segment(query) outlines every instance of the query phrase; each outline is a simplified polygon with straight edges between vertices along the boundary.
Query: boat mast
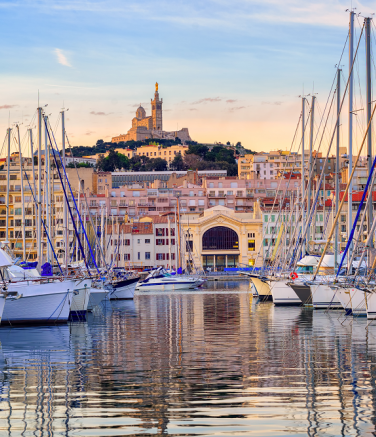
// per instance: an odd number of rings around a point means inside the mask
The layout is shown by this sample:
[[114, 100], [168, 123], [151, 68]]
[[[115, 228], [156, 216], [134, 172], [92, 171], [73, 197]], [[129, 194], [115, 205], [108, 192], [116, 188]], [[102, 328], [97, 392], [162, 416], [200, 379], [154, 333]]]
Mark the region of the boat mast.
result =
[[[304, 151], [305, 143], [304, 145], [305, 122], [305, 97], [302, 97], [302, 142], [301, 165], [301, 187], [302, 193], [301, 197], [302, 201], [302, 227], [301, 225], [302, 231], [302, 237], [305, 231], [304, 227], [305, 219], [305, 178], [304, 157], [305, 159]], [[305, 243], [302, 239], [301, 256], [304, 257], [306, 252]]]
[[39, 271], [42, 264], [43, 253], [42, 255], [42, 242], [41, 225], [42, 211], [41, 213], [42, 203], [42, 170], [41, 159], [42, 137], [42, 108], [38, 106], [38, 195], [37, 226], [37, 254], [39, 266]]
[[[372, 92], [371, 85], [372, 87], [371, 78], [371, 18], [367, 17], [369, 18], [365, 18], [365, 30], [366, 52], [366, 73], [367, 85], [366, 89], [367, 99], [367, 123], [370, 122], [372, 109], [371, 108], [372, 98], [371, 94]], [[372, 126], [368, 131], [367, 142], [368, 175], [370, 176], [372, 169]], [[372, 184], [369, 190], [369, 196], [372, 196], [368, 206], [367, 228], [369, 233], [372, 226], [373, 218], [373, 200], [372, 198], [374, 186]], [[373, 246], [373, 238], [371, 238], [369, 242], [369, 248], [370, 250]], [[369, 250], [368, 259], [370, 260], [371, 251]]]
[[[78, 230], [78, 234], [77, 239], [80, 238], [80, 235], [83, 231], [80, 229], [81, 227], [79, 219], [80, 209], [80, 193], [81, 185], [81, 181], [79, 178], [78, 190], [77, 209], [78, 209], [77, 216], [77, 222], [76, 226]], [[78, 241], [77, 240], [76, 249], [76, 262], [78, 261], [79, 253]]]
[[169, 242], [169, 265], [171, 271], [171, 225], [170, 218], [168, 215], [168, 226]]
[[177, 208], [175, 205], [175, 271], [177, 271], [178, 267], [178, 242], [177, 221]]
[[[307, 203], [307, 211], [311, 211], [311, 180], [312, 166], [313, 142], [314, 120], [315, 98], [314, 94], [312, 97], [311, 107], [310, 128], [310, 133], [309, 154], [309, 163], [308, 172]], [[308, 239], [310, 239], [311, 229], [308, 234]]]
[[9, 187], [10, 181], [10, 159], [11, 139], [11, 128], [8, 128], [8, 140], [7, 161], [7, 198], [6, 219], [6, 242], [9, 243], [9, 215], [10, 195], [10, 185]]
[[30, 148], [32, 160], [32, 169], [33, 181], [34, 195], [36, 198], [36, 187], [35, 170], [34, 157], [33, 142], [32, 129], [29, 129]]
[[177, 224], [178, 242], [178, 266], [181, 267], [181, 246], [180, 223], [180, 211], [179, 198], [177, 195]]
[[[354, 55], [353, 51], [354, 39], [354, 17], [355, 13], [352, 11], [350, 12], [349, 33], [349, 127], [348, 150], [348, 156], [349, 160], [348, 167], [348, 176], [352, 170], [353, 164], [353, 144], [352, 146], [353, 138], [353, 69]], [[347, 234], [349, 240], [350, 238], [352, 219], [352, 180], [349, 181], [348, 196], [348, 225]], [[352, 251], [353, 246], [352, 242], [348, 250]], [[348, 265], [348, 269], [352, 268]]]
[[[63, 195], [63, 223], [64, 245], [64, 262], [66, 269], [66, 274], [68, 274], [68, 226], [67, 205], [65, 197]], [[66, 149], [65, 142], [65, 111], [63, 110], [61, 111], [62, 129], [62, 154], [63, 168], [66, 169], [66, 152], [65, 147]], [[66, 193], [66, 183], [65, 170], [64, 172], [64, 189]], [[77, 254], [76, 256], [76, 262], [77, 260]]]
[[[104, 207], [102, 204], [101, 211], [101, 241], [100, 243], [103, 249], [104, 246]], [[105, 265], [102, 264], [103, 268]], [[100, 254], [100, 249], [99, 252]], [[100, 258], [101, 260], [101, 257]]]
[[[48, 132], [47, 123], [48, 117], [46, 116], [44, 117], [45, 127], [45, 210], [46, 222], [47, 232], [51, 235], [50, 218], [50, 211], [49, 207], [50, 201], [50, 159], [50, 154], [48, 136]], [[46, 238], [46, 248], [47, 262], [50, 263], [50, 246], [47, 241], [47, 235]]]
[[26, 251], [25, 230], [25, 208], [24, 195], [23, 174], [22, 161], [21, 144], [19, 128], [19, 127], [18, 123], [16, 127], [17, 129], [18, 138], [19, 158], [20, 165], [19, 169], [20, 173], [21, 191], [22, 216], [22, 225], [21, 229], [22, 234], [23, 254], [23, 260], [26, 261]]
[[[339, 188], [340, 190], [339, 181], [339, 169], [340, 163], [339, 159], [340, 137], [340, 87], [341, 69], [337, 69], [337, 120], [336, 143], [336, 162], [335, 185], [335, 216], [337, 216], [339, 204]], [[338, 222], [336, 223], [335, 232], [334, 255], [334, 260], [335, 274], [337, 273], [338, 263], [338, 239], [339, 235], [338, 230]]]

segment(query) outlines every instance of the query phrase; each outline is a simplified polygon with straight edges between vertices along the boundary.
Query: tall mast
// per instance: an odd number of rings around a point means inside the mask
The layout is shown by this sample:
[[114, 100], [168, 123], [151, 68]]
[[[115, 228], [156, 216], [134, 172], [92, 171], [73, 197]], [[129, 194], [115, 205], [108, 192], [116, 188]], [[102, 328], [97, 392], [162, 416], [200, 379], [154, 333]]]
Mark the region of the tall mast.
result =
[[[48, 136], [48, 132], [47, 123], [48, 117], [46, 116], [44, 117], [45, 127], [45, 196], [46, 226], [48, 234], [51, 236], [50, 217], [50, 170], [50, 154]], [[51, 259], [50, 254], [50, 244], [48, 244], [47, 236], [46, 235], [47, 261], [49, 263]]]
[[[101, 211], [101, 241], [100, 243], [103, 251], [104, 243], [104, 207], [102, 204]], [[99, 254], [100, 254], [101, 251], [99, 247], [98, 249]], [[99, 255], [99, 261], [101, 260], [101, 257]], [[106, 266], [102, 264], [103, 268], [104, 267]], [[121, 247], [120, 244], [119, 246]], [[120, 251], [119, 252], [120, 254]]]
[[[366, 52], [366, 73], [367, 85], [366, 89], [367, 99], [367, 123], [369, 123], [371, 116], [372, 89], [371, 88], [372, 85], [371, 80], [371, 18], [365, 18], [365, 30]], [[368, 177], [372, 171], [372, 127], [368, 130], [367, 141], [367, 148], [368, 170]], [[367, 228], [369, 233], [372, 226], [373, 218], [373, 200], [371, 197], [368, 208], [367, 221]], [[372, 185], [369, 190], [369, 194], [368, 195], [372, 197], [374, 187]], [[373, 237], [369, 241], [369, 246], [373, 248]], [[370, 256], [367, 257], [370, 259]]]
[[[175, 206], [175, 270], [177, 273], [178, 265], [178, 235], [177, 218], [177, 206]], [[178, 201], [178, 198], [177, 199]]]
[[[65, 196], [63, 196], [63, 224], [64, 246], [64, 263], [66, 267], [66, 274], [68, 274], [68, 225], [67, 206]], [[62, 127], [62, 156], [64, 170], [66, 167], [66, 163], [65, 140], [65, 114], [64, 109], [61, 113]], [[65, 192], [66, 190], [66, 185], [65, 170], [64, 173], [64, 177], [63, 181]], [[77, 262], [77, 255], [76, 260]]]
[[20, 164], [19, 165], [21, 188], [21, 193], [22, 215], [22, 227], [21, 225], [22, 232], [23, 256], [23, 260], [26, 261], [26, 251], [25, 230], [25, 210], [24, 193], [23, 176], [22, 161], [21, 144], [19, 128], [19, 127], [18, 123], [16, 127], [17, 129], [18, 138], [19, 156], [19, 160]]
[[8, 140], [7, 161], [7, 195], [6, 216], [6, 242], [9, 243], [9, 215], [10, 195], [10, 185], [9, 187], [10, 179], [10, 159], [11, 139], [11, 128], [8, 128]]
[[[83, 231], [81, 228], [79, 217], [80, 211], [80, 199], [81, 181], [79, 177], [78, 183], [79, 181], [78, 192], [77, 207], [78, 211], [77, 216], [77, 222], [76, 226], [78, 231], [78, 235], [77, 238], [81, 238], [80, 235]], [[76, 247], [76, 262], [78, 261], [79, 257], [79, 245], [77, 240]]]
[[[340, 93], [340, 89], [341, 69], [337, 69], [337, 120], [336, 143], [336, 164], [335, 169], [336, 167], [335, 180], [335, 212], [334, 216], [337, 216], [339, 204], [339, 189], [340, 191], [339, 182], [339, 169], [340, 163], [339, 159], [340, 137], [340, 106], [341, 102]], [[338, 221], [335, 228], [334, 258], [335, 275], [337, 273], [338, 263], [338, 236], [339, 238], [338, 229]]]
[[[307, 207], [307, 211], [310, 211], [311, 207], [311, 181], [312, 163], [313, 143], [314, 119], [315, 97], [316, 96], [312, 96], [311, 108], [310, 129], [310, 133], [309, 154], [309, 159], [308, 178]], [[309, 230], [308, 237], [309, 238], [311, 237], [309, 237], [311, 233]]]
[[35, 168], [34, 161], [34, 157], [33, 142], [32, 129], [29, 129], [30, 147], [31, 154], [32, 160], [32, 166], [33, 184], [34, 196], [38, 195], [37, 194], [36, 189]]
[[37, 254], [39, 266], [39, 270], [41, 268], [43, 255], [42, 254], [42, 237], [41, 228], [42, 210], [41, 212], [42, 206], [42, 169], [41, 160], [42, 138], [42, 108], [38, 106], [38, 195], [37, 226]]
[[168, 226], [169, 242], [169, 264], [170, 272], [172, 268], [171, 265], [171, 225], [170, 218], [168, 215]]
[[177, 237], [178, 245], [178, 267], [180, 267], [182, 266], [181, 261], [182, 263], [181, 254], [181, 243], [180, 224], [180, 211], [179, 198], [177, 195], [177, 229], [178, 239]]
[[[301, 187], [302, 193], [301, 191], [302, 207], [302, 235], [304, 235], [305, 214], [305, 207], [304, 203], [305, 197], [305, 178], [304, 157], [305, 159], [304, 151], [305, 143], [304, 145], [305, 117], [305, 97], [302, 97], [302, 142], [301, 165]], [[305, 243], [306, 242], [302, 241], [302, 257], [306, 256], [305, 255]]]
[[[353, 51], [354, 39], [354, 12], [352, 11], [350, 12], [349, 35], [349, 125], [348, 148], [348, 156], [349, 160], [348, 167], [348, 176], [351, 173], [353, 165], [353, 149], [352, 145], [353, 137], [353, 70], [352, 66], [353, 66], [354, 55]], [[350, 239], [350, 235], [352, 226], [352, 179], [349, 184], [348, 195], [348, 227], [347, 231], [348, 239]], [[352, 242], [350, 246], [350, 251], [352, 251], [353, 245]], [[349, 265], [348, 268], [352, 268]]]

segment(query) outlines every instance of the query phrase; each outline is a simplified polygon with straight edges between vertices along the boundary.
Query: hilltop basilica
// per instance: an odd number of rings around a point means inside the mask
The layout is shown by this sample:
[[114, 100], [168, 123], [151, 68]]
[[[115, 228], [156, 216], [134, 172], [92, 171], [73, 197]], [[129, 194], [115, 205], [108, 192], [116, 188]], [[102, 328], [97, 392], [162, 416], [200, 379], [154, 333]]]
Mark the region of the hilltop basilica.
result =
[[180, 138], [182, 142], [191, 141], [188, 130], [188, 128], [182, 128], [181, 130], [168, 132], [163, 130], [162, 117], [162, 109], [163, 99], [159, 99], [158, 84], [156, 82], [154, 98], [151, 102], [151, 116], [146, 116], [146, 110], [140, 105], [136, 112], [136, 117], [133, 118], [132, 123], [132, 127], [128, 130], [127, 134], [123, 134], [112, 138], [112, 142], [117, 143], [123, 141], [142, 141], [149, 138], [162, 139], [175, 139], [176, 137]]

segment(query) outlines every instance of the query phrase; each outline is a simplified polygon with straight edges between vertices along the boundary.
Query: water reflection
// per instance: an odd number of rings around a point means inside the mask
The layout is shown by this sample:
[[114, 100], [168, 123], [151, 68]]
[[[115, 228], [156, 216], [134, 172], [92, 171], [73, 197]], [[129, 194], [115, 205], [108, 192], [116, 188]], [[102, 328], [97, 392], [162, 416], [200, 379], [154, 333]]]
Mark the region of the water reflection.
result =
[[0, 435], [44, 436], [103, 435], [156, 435], [213, 436], [284, 435], [295, 434], [315, 436], [350, 435], [367, 435], [375, 432], [376, 387], [375, 383], [376, 325], [371, 324], [367, 330], [367, 320], [357, 319], [340, 324], [339, 312], [313, 311], [301, 308], [276, 308], [270, 303], [256, 303], [249, 292], [248, 283], [218, 282], [202, 291], [177, 294], [155, 294], [139, 296], [133, 301], [117, 302], [90, 316], [87, 322], [51, 327], [8, 327], [0, 329]]

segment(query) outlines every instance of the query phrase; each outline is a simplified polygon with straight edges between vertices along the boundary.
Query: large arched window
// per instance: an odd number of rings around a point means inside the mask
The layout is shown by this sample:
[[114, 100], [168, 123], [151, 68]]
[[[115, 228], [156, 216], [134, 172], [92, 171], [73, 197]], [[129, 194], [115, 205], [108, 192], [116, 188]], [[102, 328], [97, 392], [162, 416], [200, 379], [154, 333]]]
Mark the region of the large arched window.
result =
[[203, 250], [239, 250], [238, 237], [237, 233], [231, 229], [223, 226], [219, 226], [210, 229], [204, 233], [203, 238]]

